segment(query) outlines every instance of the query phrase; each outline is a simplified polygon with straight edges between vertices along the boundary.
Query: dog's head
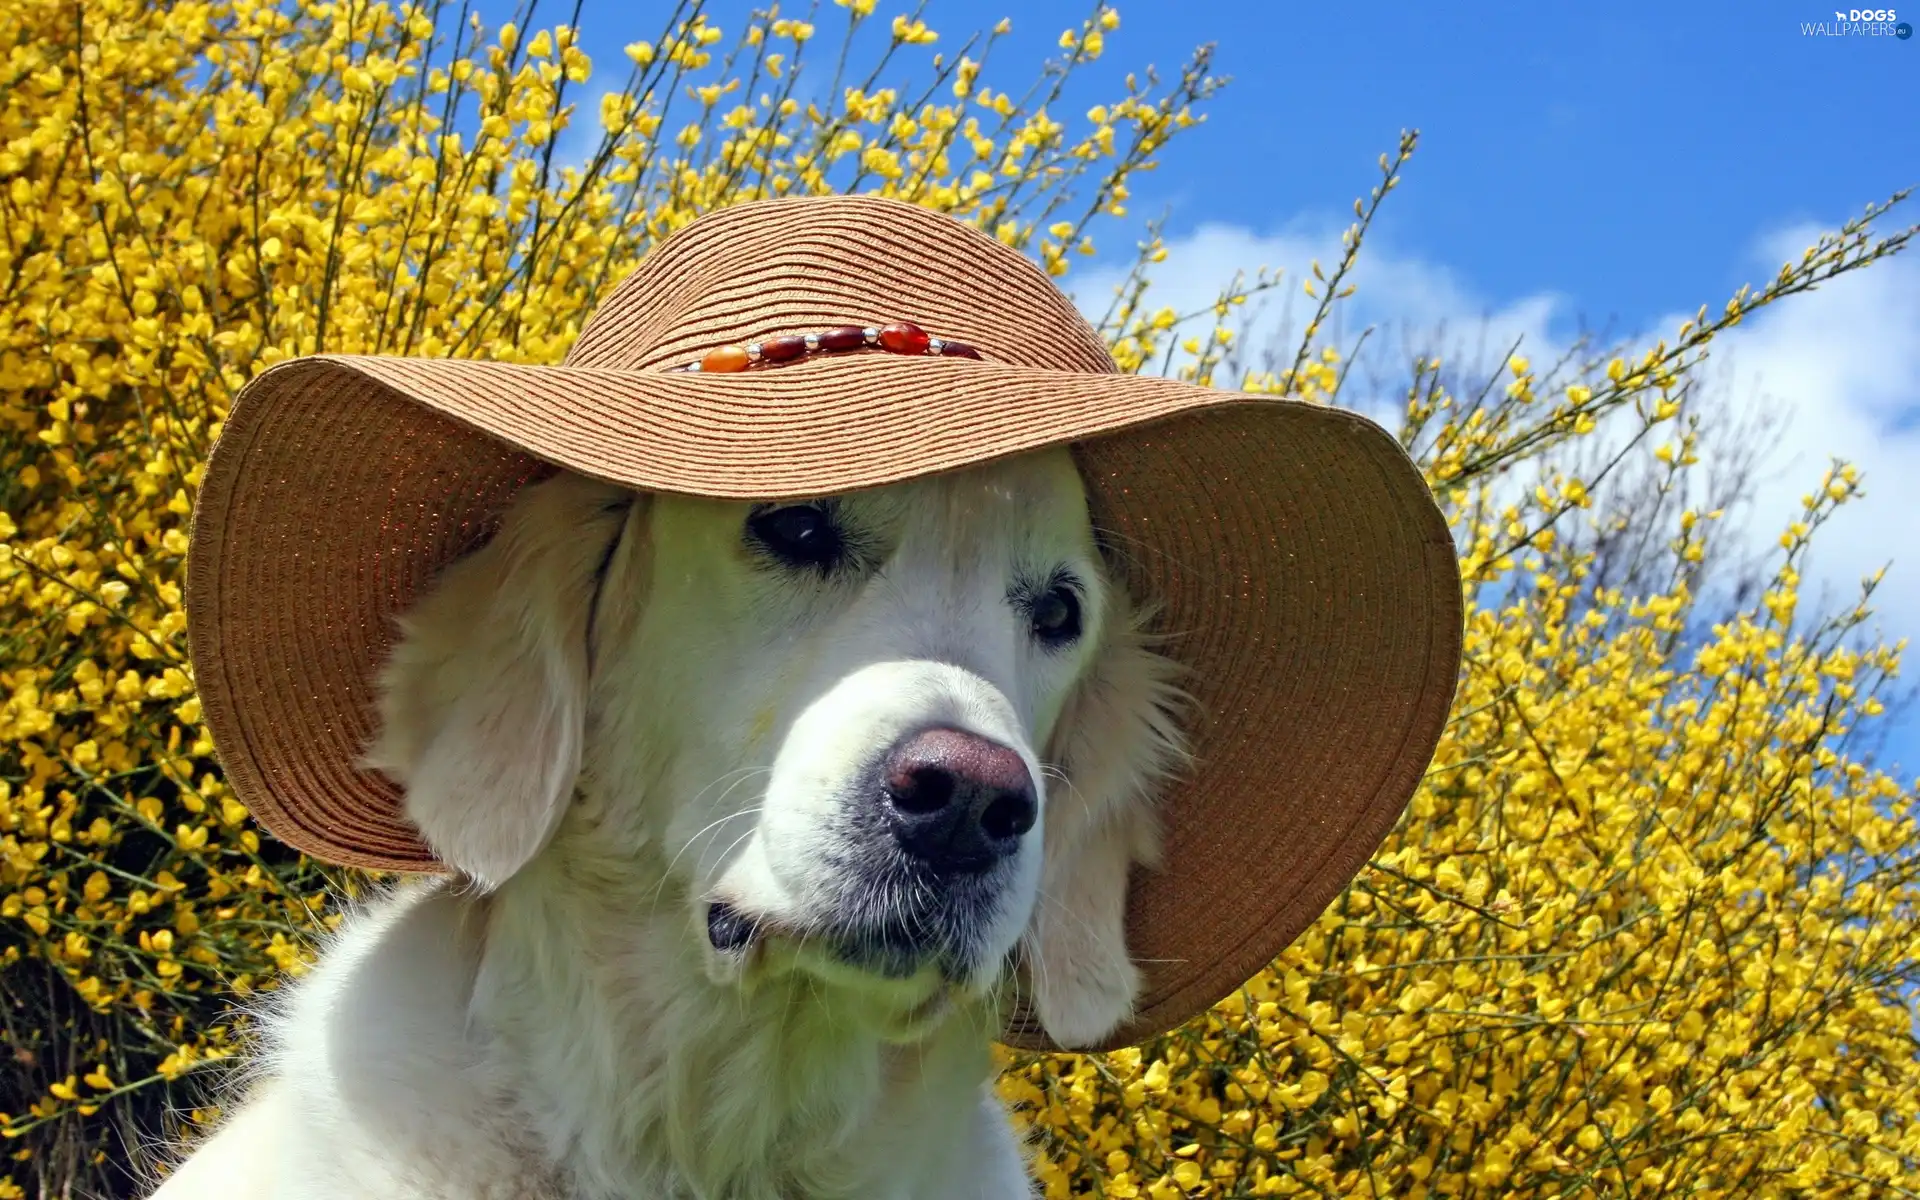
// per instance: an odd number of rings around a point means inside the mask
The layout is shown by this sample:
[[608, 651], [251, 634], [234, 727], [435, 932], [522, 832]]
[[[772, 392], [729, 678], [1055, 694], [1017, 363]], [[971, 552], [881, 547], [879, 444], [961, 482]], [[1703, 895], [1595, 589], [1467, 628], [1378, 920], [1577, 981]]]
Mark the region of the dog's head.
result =
[[937, 996], [987, 993], [1020, 958], [1042, 1023], [1062, 1045], [1095, 1042], [1129, 1015], [1140, 981], [1123, 939], [1128, 867], [1154, 853], [1150, 791], [1179, 759], [1171, 665], [1145, 647], [1137, 611], [1101, 557], [1072, 458], [1062, 451], [820, 501], [753, 505], [628, 493], [567, 474], [527, 489], [487, 547], [450, 568], [403, 622], [404, 636], [383, 676], [382, 733], [368, 760], [406, 785], [408, 811], [438, 855], [483, 886], [498, 886], [542, 852], [611, 854], [685, 903], [712, 979], [750, 984], [759, 973], [793, 969], [898, 1006], [899, 1033], [941, 1007]]

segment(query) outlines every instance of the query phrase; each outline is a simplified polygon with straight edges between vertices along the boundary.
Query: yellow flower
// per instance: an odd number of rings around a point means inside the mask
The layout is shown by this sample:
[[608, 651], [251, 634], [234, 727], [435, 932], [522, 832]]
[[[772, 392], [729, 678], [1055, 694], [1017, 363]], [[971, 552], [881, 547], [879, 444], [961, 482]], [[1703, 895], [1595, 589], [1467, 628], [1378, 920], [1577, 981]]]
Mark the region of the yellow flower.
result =
[[931, 44], [937, 40], [938, 35], [919, 20], [910, 20], [904, 16], [895, 16], [892, 26], [892, 36], [896, 41], [911, 45]]

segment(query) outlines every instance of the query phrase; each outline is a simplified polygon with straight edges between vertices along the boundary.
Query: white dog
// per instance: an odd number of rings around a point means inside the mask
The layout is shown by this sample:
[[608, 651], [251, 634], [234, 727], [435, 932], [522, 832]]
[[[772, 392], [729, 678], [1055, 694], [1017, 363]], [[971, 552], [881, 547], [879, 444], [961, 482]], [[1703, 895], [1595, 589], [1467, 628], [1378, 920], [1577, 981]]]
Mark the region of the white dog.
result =
[[292, 1200], [1005, 1200], [1032, 1195], [1025, 1150], [993, 1093], [990, 1049], [1016, 972], [1049, 1035], [1066, 1046], [1095, 1043], [1129, 1016], [1140, 983], [1122, 934], [1129, 865], [1153, 858], [1153, 786], [1180, 765], [1173, 666], [1146, 646], [1137, 610], [1103, 566], [1077, 471], [1065, 449], [822, 502], [754, 505], [633, 494], [566, 474], [526, 490], [487, 547], [451, 568], [409, 615], [383, 680], [382, 731], [368, 761], [405, 785], [408, 813], [455, 876], [404, 887], [349, 920], [314, 969], [265, 1013], [265, 1048], [231, 1117], [157, 1192], [165, 1200], [245, 1196]]

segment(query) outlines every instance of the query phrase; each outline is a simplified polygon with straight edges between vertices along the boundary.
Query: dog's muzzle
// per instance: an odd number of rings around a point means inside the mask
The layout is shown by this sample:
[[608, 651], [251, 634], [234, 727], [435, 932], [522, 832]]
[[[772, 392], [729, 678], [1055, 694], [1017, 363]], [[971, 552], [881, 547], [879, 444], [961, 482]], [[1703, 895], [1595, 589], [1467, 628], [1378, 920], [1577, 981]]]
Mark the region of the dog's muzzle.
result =
[[975, 978], [992, 949], [1016, 877], [1013, 861], [1039, 821], [1039, 795], [1035, 780], [1021, 754], [998, 741], [961, 729], [939, 726], [909, 733], [878, 755], [841, 803], [836, 847], [822, 851], [833, 884], [805, 913], [757, 913], [724, 899], [711, 900], [706, 911], [706, 937], [715, 951], [741, 953], [769, 934], [827, 949], [838, 961], [887, 977], [904, 977], [932, 964], [953, 980]]

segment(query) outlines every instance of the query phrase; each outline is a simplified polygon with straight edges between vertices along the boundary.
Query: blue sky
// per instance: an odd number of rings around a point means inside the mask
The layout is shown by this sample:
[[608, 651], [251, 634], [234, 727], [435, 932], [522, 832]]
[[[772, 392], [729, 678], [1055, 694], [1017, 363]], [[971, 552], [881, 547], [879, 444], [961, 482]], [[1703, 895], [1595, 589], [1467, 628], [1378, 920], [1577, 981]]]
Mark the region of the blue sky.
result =
[[[1217, 43], [1215, 70], [1234, 81], [1134, 188], [1134, 215], [1166, 215], [1171, 251], [1162, 285], [1170, 300], [1207, 298], [1240, 265], [1300, 266], [1333, 258], [1353, 200], [1375, 182], [1375, 160], [1406, 126], [1422, 130], [1421, 149], [1367, 244], [1356, 317], [1409, 327], [1483, 325], [1502, 335], [1526, 335], [1536, 355], [1590, 327], [1651, 340], [1706, 303], [1717, 309], [1744, 282], [1760, 283], [1825, 229], [1920, 179], [1920, 38], [1805, 36], [1802, 23], [1833, 21], [1829, 0], [1678, 3], [1293, 6], [1237, 0], [1123, 2], [1085, 103], [1107, 98], [1125, 72], [1152, 64], [1169, 74], [1196, 45]], [[1863, 574], [1893, 559], [1880, 610], [1886, 632], [1920, 641], [1920, 250], [1746, 323], [1717, 357], [1734, 393], [1765, 402], [1782, 427], [1747, 537], [1770, 543], [1833, 452], [1856, 459], [1868, 474], [1868, 499], [1834, 526], [1812, 573], [1815, 586], [1848, 591]], [[1062, 31], [1087, 17], [1089, 0], [930, 0], [922, 15], [950, 52], [970, 33], [1011, 15], [1014, 32], [995, 53], [996, 87], [1026, 83]], [[622, 45], [655, 35], [670, 5], [583, 0], [582, 42], [602, 73], [623, 68]], [[1920, 766], [1920, 712], [1899, 720], [1888, 748], [1910, 777]], [[731, 34], [754, 4], [717, 0], [707, 10]], [[1106, 281], [1113, 264], [1098, 260], [1075, 273], [1086, 296]], [[824, 38], [836, 35], [842, 13], [823, 2], [817, 19]], [[565, 19], [565, 5], [551, 4], [537, 25]], [[1920, 0], [1897, 17], [1920, 24]]]
[[[1215, 42], [1217, 70], [1234, 78], [1200, 128], [1181, 135], [1156, 176], [1142, 178], [1133, 207], [1143, 213], [1169, 208], [1172, 234], [1214, 221], [1263, 230], [1298, 214], [1344, 213], [1375, 159], [1409, 125], [1425, 134], [1404, 198], [1386, 211], [1383, 238], [1460, 267], [1493, 299], [1569, 289], [1594, 323], [1648, 316], [1728, 293], [1748, 276], [1755, 232], [1798, 222], [1832, 223], [1920, 177], [1920, 39], [1801, 36], [1800, 22], [1833, 18], [1829, 0], [1667, 3], [1304, 6], [1229, 0], [1121, 2], [1122, 23], [1097, 69], [1108, 82], [1149, 62], [1168, 72], [1193, 46]], [[996, 64], [1037, 64], [1092, 7], [1084, 0], [930, 0], [924, 16], [946, 47], [1010, 14], [1014, 26]], [[581, 21], [586, 48], [603, 67], [619, 65], [618, 47], [654, 35], [669, 5], [586, 0]], [[754, 5], [720, 0], [706, 8], [730, 32]], [[835, 33], [840, 12], [822, 4], [822, 37]]]

